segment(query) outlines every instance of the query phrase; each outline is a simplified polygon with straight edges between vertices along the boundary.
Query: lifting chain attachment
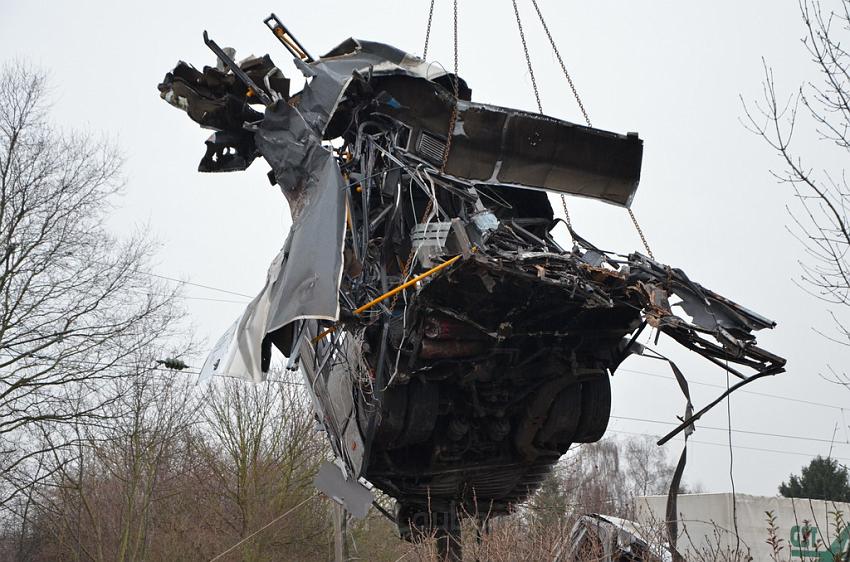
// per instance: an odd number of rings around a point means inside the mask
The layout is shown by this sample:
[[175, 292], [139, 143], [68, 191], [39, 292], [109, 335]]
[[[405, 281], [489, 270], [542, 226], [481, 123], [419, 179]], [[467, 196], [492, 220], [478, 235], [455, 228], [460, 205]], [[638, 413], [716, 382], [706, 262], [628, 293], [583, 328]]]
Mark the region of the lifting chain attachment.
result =
[[435, 3], [435, 0], [431, 0], [426, 30], [426, 34], [425, 39], [422, 59], [427, 61], [427, 57], [430, 35]]
[[[587, 125], [592, 126], [589, 116], [565, 64], [538, 4], [537, 0], [531, 0], [549, 42], [572, 92]], [[516, 0], [512, 0], [519, 31], [538, 107], [541, 113], [543, 112], [539, 94], [528, 51]], [[650, 258], [655, 259], [643, 231], [632, 209], [628, 207], [627, 211]], [[566, 198], [562, 193], [561, 200], [567, 225], [572, 229], [571, 220], [566, 203]]]
[[453, 35], [454, 49], [453, 53], [454, 57], [454, 63], [453, 70], [454, 74], [452, 82], [454, 99], [447, 133], [446, 146], [444, 151], [441, 172], [445, 172], [447, 165], [452, 142], [452, 139], [458, 115], [459, 89], [458, 62], [458, 0], [453, 0]]
[[[539, 113], [543, 114], [543, 110], [538, 88], [525, 36], [517, 3], [517, 0], [512, 0], [514, 11], [527, 66], [533, 89]], [[568, 209], [565, 196], [562, 193], [560, 197], [565, 218], [565, 221], [569, 229], [572, 229], [571, 218]], [[579, 100], [580, 107], [584, 113], [584, 109]], [[574, 87], [572, 92], [577, 96]], [[552, 41], [553, 49], [555, 43]], [[544, 22], [544, 29], [547, 29]], [[568, 75], [568, 80], [572, 83]], [[585, 120], [587, 116], [585, 112]]]
[[[453, 0], [453, 40], [454, 72], [453, 87], [454, 101], [448, 127], [446, 146], [441, 167], [441, 172], [445, 172], [448, 161], [453, 131], [455, 127], [458, 115], [459, 88], [458, 65], [458, 0]], [[402, 268], [401, 279], [405, 280], [409, 275], [416, 249], [412, 248], [410, 253]], [[427, 51], [435, 0], [431, 1], [427, 28], [425, 46], [423, 50], [423, 60]], [[433, 208], [434, 200], [430, 198], [420, 221], [420, 225], [426, 221]], [[389, 308], [390, 315], [395, 308], [401, 291], [393, 295]]]
[[515, 15], [522, 45], [535, 97], [539, 113], [543, 114], [543, 110], [538, 88], [532, 64], [530, 57], [518, 7], [517, 0], [512, 0]]
[[655, 260], [652, 250], [650, 248], [646, 238], [642, 229], [634, 213], [631, 208], [627, 208], [628, 212], [631, 219], [650, 258], [653, 260]]
[[545, 33], [552, 47], [553, 51], [566, 78], [573, 94], [577, 102], [587, 125], [592, 126], [587, 112], [570, 75], [561, 56], [554, 40], [550, 32], [547, 24], [537, 3], [537, 0], [532, 0], [533, 5], [539, 18]]

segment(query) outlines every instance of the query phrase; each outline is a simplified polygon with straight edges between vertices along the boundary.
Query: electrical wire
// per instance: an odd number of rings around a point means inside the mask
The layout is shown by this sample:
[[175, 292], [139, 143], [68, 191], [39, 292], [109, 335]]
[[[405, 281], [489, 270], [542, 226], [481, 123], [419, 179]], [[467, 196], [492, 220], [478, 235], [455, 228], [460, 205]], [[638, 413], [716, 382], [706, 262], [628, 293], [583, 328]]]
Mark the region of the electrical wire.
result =
[[[791, 401], [796, 403], [831, 408], [843, 411], [845, 408], [837, 405], [802, 399], [799, 398], [748, 390], [738, 390], [737, 394], [747, 394], [784, 400]], [[671, 380], [676, 380], [672, 376], [656, 373], [631, 369], [619, 368], [616, 372], [626, 372], [646, 376]], [[723, 385], [694, 381], [689, 381], [689, 384], [724, 389], [727, 388]]]
[[[788, 435], [776, 433], [762, 432], [749, 430], [733, 429], [732, 431], [736, 433], [765, 437], [773, 437], [786, 439], [799, 440], [810, 442], [818, 442], [828, 444], [834, 444], [833, 440], [795, 435]], [[623, 416], [611, 415], [610, 418], [626, 421], [636, 421], [646, 423], [661, 424], [669, 426], [675, 426], [675, 423], [660, 420]], [[700, 425], [698, 429], [706, 430], [721, 431], [725, 432], [728, 431], [728, 427], [713, 427]], [[837, 445], [850, 445], [850, 443], [844, 443], [838, 442]]]
[[[182, 369], [175, 369], [162, 366], [152, 366], [136, 364], [91, 361], [82, 359], [62, 359], [57, 363], [81, 366], [88, 366], [93, 368], [104, 369], [112, 368], [135, 369], [149, 371], [176, 373], [194, 375], [200, 375], [201, 371], [198, 367], [187, 366]], [[32, 358], [46, 362], [42, 363], [28, 363], [28, 366], [47, 366], [52, 364], [53, 360], [48, 357], [33, 354]], [[268, 382], [272, 382], [291, 385], [304, 386], [302, 382], [274, 379], [267, 379]], [[13, 359], [21, 356], [8, 353], [9, 352], [0, 352], [0, 356], [8, 357]]]
[[[137, 364], [104, 362], [93, 361], [81, 359], [63, 359], [59, 362], [74, 365], [90, 366], [97, 368], [111, 368], [142, 369], [150, 371], [168, 372], [174, 373], [175, 369], [153, 366], [145, 366]], [[831, 440], [806, 436], [738, 429], [732, 428], [733, 433], [737, 433], [763, 437], [770, 437], [840, 445], [850, 445], [850, 443], [835, 442]], [[610, 415], [611, 419], [657, 424], [671, 426], [677, 425], [669, 421], [626, 416]], [[178, 372], [186, 374], [199, 375], [201, 371], [198, 367], [188, 366]], [[274, 380], [273, 382], [301, 386], [305, 386], [302, 382], [279, 380]], [[701, 425], [700, 429], [716, 431], [727, 431], [727, 428], [714, 427]], [[11, 358], [19, 356], [3, 351], [0, 355]], [[52, 361], [49, 357], [32, 356], [43, 361]], [[39, 363], [33, 365], [47, 365], [47, 363]], [[662, 375], [656, 375], [662, 378], [669, 378]], [[787, 399], [785, 397], [777, 396], [777, 398]], [[765, 451], [775, 452], [766, 448]]]
[[205, 297], [199, 297], [174, 294], [175, 295], [138, 290], [131, 289], [132, 292], [147, 296], [155, 296], [167, 298], [171, 297], [183, 300], [192, 300], [210, 302], [214, 302], [235, 304], [246, 305], [251, 301], [243, 300], [221, 299]]
[[[149, 371], [174, 372], [176, 370], [163, 367], [147, 366], [141, 366], [137, 364], [117, 363], [107, 363], [73, 359], [67, 359], [60, 362], [72, 364], [106, 368], [114, 367], [119, 368], [137, 369], [142, 368]], [[833, 443], [831, 440], [805, 436], [737, 429], [732, 429], [733, 433], [738, 433], [757, 436], [770, 437], [825, 443]], [[611, 415], [611, 419], [626, 421], [633, 421], [671, 426], [676, 425], [668, 421], [625, 416]], [[196, 367], [188, 366], [178, 372], [187, 374], [200, 375], [200, 370]], [[300, 386], [305, 386], [302, 382], [279, 380], [274, 380], [274, 382]], [[719, 431], [727, 431], [727, 428], [723, 428], [708, 426], [700, 426], [700, 429]], [[778, 452], [768, 449], [753, 449], [774, 452]], [[6, 353], [2, 354], [8, 357], [14, 357], [13, 355]], [[849, 445], [846, 443], [838, 442], [837, 445]], [[640, 435], [650, 435], [642, 432]], [[738, 445], [734, 448], [743, 448]]]
[[150, 272], [142, 271], [135, 272], [138, 273], [161, 279], [179, 283], [185, 285], [193, 286], [206, 289], [237, 296], [245, 297], [250, 299], [254, 298], [253, 296], [212, 286], [183, 280]]
[[310, 501], [320, 496], [317, 492], [308, 497], [298, 504], [272, 520], [262, 527], [242, 539], [211, 559], [210, 562], [214, 562], [255, 536], [269, 527], [297, 510], [309, 502]]
[[[732, 445], [735, 449], [778, 454], [789, 455], [804, 457], [811, 459], [814, 455], [807, 453], [792, 451], [786, 451], [773, 449], [736, 445]], [[607, 429], [608, 433], [642, 436], [654, 438], [658, 438], [658, 435], [647, 433], [629, 431], [625, 430]], [[727, 448], [729, 443], [721, 443], [689, 439], [688, 443], [691, 444], [696, 443], [696, 444], [716, 446]], [[850, 462], [850, 458], [840, 457], [832, 457], [835, 459]]]

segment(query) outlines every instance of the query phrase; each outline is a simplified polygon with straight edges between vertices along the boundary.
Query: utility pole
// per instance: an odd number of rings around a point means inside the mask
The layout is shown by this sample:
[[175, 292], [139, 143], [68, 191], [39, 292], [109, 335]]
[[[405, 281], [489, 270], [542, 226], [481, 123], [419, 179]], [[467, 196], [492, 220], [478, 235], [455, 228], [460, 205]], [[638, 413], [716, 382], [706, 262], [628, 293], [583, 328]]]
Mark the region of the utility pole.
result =
[[348, 551], [346, 539], [347, 527], [347, 512], [344, 507], [335, 501], [331, 501], [333, 522], [334, 526], [334, 562], [347, 562], [348, 558]]

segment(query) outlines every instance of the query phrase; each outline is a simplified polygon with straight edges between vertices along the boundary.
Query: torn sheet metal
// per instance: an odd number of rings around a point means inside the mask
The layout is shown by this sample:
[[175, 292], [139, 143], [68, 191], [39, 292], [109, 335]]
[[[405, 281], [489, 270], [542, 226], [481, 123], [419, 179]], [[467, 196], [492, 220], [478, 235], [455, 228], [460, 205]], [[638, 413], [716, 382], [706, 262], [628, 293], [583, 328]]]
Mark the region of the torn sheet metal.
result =
[[[349, 481], [364, 478], [398, 501], [399, 528], [431, 532], [435, 521], [456, 521], [456, 512], [507, 514], [532, 493], [571, 444], [600, 440], [608, 425], [611, 403], [610, 377], [629, 354], [654, 352], [635, 341], [647, 324], [746, 382], [783, 371], [784, 360], [757, 346], [754, 333], [775, 323], [691, 281], [685, 273], [638, 254], [625, 255], [602, 251], [572, 230], [573, 248], [563, 249], [551, 235], [557, 222], [545, 191], [579, 195], [628, 207], [639, 182], [643, 142], [634, 134], [620, 135], [522, 111], [474, 102], [465, 81], [388, 45], [350, 39], [316, 60], [284, 30], [308, 85], [295, 94], [267, 56], [237, 65], [223, 48], [214, 50], [229, 71], [195, 70], [182, 62], [159, 86], [163, 98], [215, 133], [200, 169], [240, 169], [261, 155], [273, 168], [269, 176], [288, 199], [293, 221], [291, 232], [269, 271], [264, 289], [213, 351], [202, 372], [261, 380], [268, 369], [273, 345], [289, 358], [289, 368], [300, 368], [319, 421]], [[710, 404], [682, 423], [689, 429]], [[452, 80], [458, 80], [458, 100], [453, 96]]]
[[261, 293], [248, 304], [245, 310], [217, 342], [208, 356], [200, 372], [199, 381], [203, 382], [214, 376], [225, 376], [245, 379], [254, 382], [260, 382], [265, 379], [264, 372], [268, 370], [271, 350], [265, 341], [269, 314], [272, 309], [272, 290], [279, 276], [287, 253], [285, 247], [276, 257], [268, 270], [266, 283]]
[[345, 473], [337, 466], [328, 462], [323, 462], [318, 471], [314, 480], [315, 487], [326, 495], [344, 506], [348, 512], [356, 519], [361, 519], [366, 516], [374, 499], [371, 491], [359, 482], [346, 477]]

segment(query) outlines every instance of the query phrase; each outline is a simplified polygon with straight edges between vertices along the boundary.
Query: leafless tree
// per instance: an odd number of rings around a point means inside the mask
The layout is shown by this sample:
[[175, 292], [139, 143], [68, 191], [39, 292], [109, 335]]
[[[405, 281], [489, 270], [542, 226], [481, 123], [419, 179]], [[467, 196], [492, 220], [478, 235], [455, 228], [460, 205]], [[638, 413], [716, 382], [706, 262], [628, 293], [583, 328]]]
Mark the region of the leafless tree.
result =
[[[141, 560], [159, 557], [156, 547], [167, 541], [170, 534], [178, 533], [187, 511], [195, 513], [195, 506], [187, 505], [189, 473], [197, 468], [198, 461], [193, 452], [193, 433], [198, 417], [200, 401], [194, 387], [194, 379], [182, 374], [150, 370], [151, 356], [138, 361], [138, 368], [113, 381], [99, 392], [115, 397], [102, 408], [112, 423], [101, 425], [82, 425], [75, 428], [78, 450], [70, 454], [61, 448], [52, 448], [49, 462], [56, 468], [55, 474], [40, 486], [33, 507], [36, 522], [49, 537], [41, 541], [38, 553], [41, 559], [85, 559], [99, 562]], [[170, 554], [185, 558], [185, 553], [178, 548]], [[44, 435], [48, 442], [55, 437], [53, 433]]]
[[675, 464], [668, 458], [667, 451], [657, 446], [654, 439], [650, 437], [644, 436], [631, 438], [621, 443], [621, 453], [625, 460], [627, 476], [632, 496], [662, 495], [667, 493], [675, 470]]
[[[59, 429], [68, 424], [104, 422], [104, 401], [115, 397], [99, 391], [139, 354], [167, 336], [178, 314], [174, 304], [174, 293], [145, 273], [152, 246], [142, 235], [122, 240], [109, 234], [104, 224], [114, 196], [121, 188], [121, 157], [109, 143], [83, 134], [62, 132], [50, 122], [46, 75], [20, 62], [0, 67], [0, 507], [6, 507], [36, 480], [49, 477], [51, 472], [37, 462], [47, 451], [31, 438], [32, 433], [66, 434]], [[53, 442], [51, 446], [64, 447], [70, 442]]]
[[[266, 383], [252, 385], [236, 380], [214, 380], [208, 391], [204, 411], [203, 438], [206, 473], [199, 485], [207, 497], [216, 496], [215, 502], [207, 506], [207, 520], [221, 539], [234, 543], [250, 534], [313, 493], [312, 479], [320, 463], [327, 455], [327, 447], [322, 437], [316, 430], [311, 406], [298, 377], [274, 372]], [[246, 559], [259, 560], [274, 559], [284, 551], [310, 558], [323, 555], [313, 549], [330, 543], [328, 507], [321, 502], [313, 502], [301, 508], [298, 517], [288, 518], [275, 526], [275, 532], [258, 535], [240, 550]]]
[[[850, 0], [800, 0], [799, 8], [803, 25], [802, 45], [811, 59], [812, 79], [804, 81], [788, 96], [777, 89], [774, 69], [764, 62], [763, 98], [751, 103], [744, 102], [746, 126], [762, 138], [777, 154], [781, 163], [773, 173], [776, 179], [793, 190], [797, 203], [789, 207], [792, 224], [791, 230], [804, 247], [806, 256], [801, 262], [802, 269], [801, 286], [814, 295], [830, 304], [839, 306], [839, 312], [831, 311], [838, 332], [826, 336], [841, 344], [850, 346], [850, 329], [840, 309], [850, 305], [850, 207], [850, 189], [844, 164], [850, 152], [850, 53], [846, 50], [850, 37]], [[812, 142], [819, 148], [813, 151]]]
[[[599, 442], [583, 445], [569, 453], [529, 503], [530, 510], [557, 511], [557, 520], [587, 513], [601, 513], [631, 519], [635, 514], [635, 500], [638, 496], [667, 494], [675, 468], [674, 460], [669, 458], [667, 451], [657, 446], [651, 437], [633, 437], [627, 438], [607, 437]], [[545, 521], [551, 518], [537, 516], [538, 520]]]
[[568, 467], [564, 472], [564, 485], [570, 499], [570, 504], [578, 513], [604, 513], [622, 516], [630, 516], [630, 496], [626, 469], [622, 457], [622, 443], [615, 438], [607, 438], [598, 442], [584, 445], [577, 449], [573, 456], [567, 458]]
[[[58, 453], [53, 463], [61, 468], [41, 485], [33, 506], [33, 526], [40, 539], [29, 560], [135, 561], [140, 560], [208, 560], [236, 546], [229, 556], [254, 561], [327, 558], [331, 548], [327, 500], [310, 500], [314, 470], [327, 451], [314, 429], [309, 404], [296, 381], [274, 375], [273, 381], [255, 385], [233, 380], [217, 380], [202, 388], [186, 375], [151, 372], [141, 360], [139, 369], [109, 386], [117, 398], [106, 407], [116, 421], [108, 426], [84, 426], [80, 440], [80, 454], [66, 462]], [[298, 505], [297, 513], [276, 522], [276, 518]]]

